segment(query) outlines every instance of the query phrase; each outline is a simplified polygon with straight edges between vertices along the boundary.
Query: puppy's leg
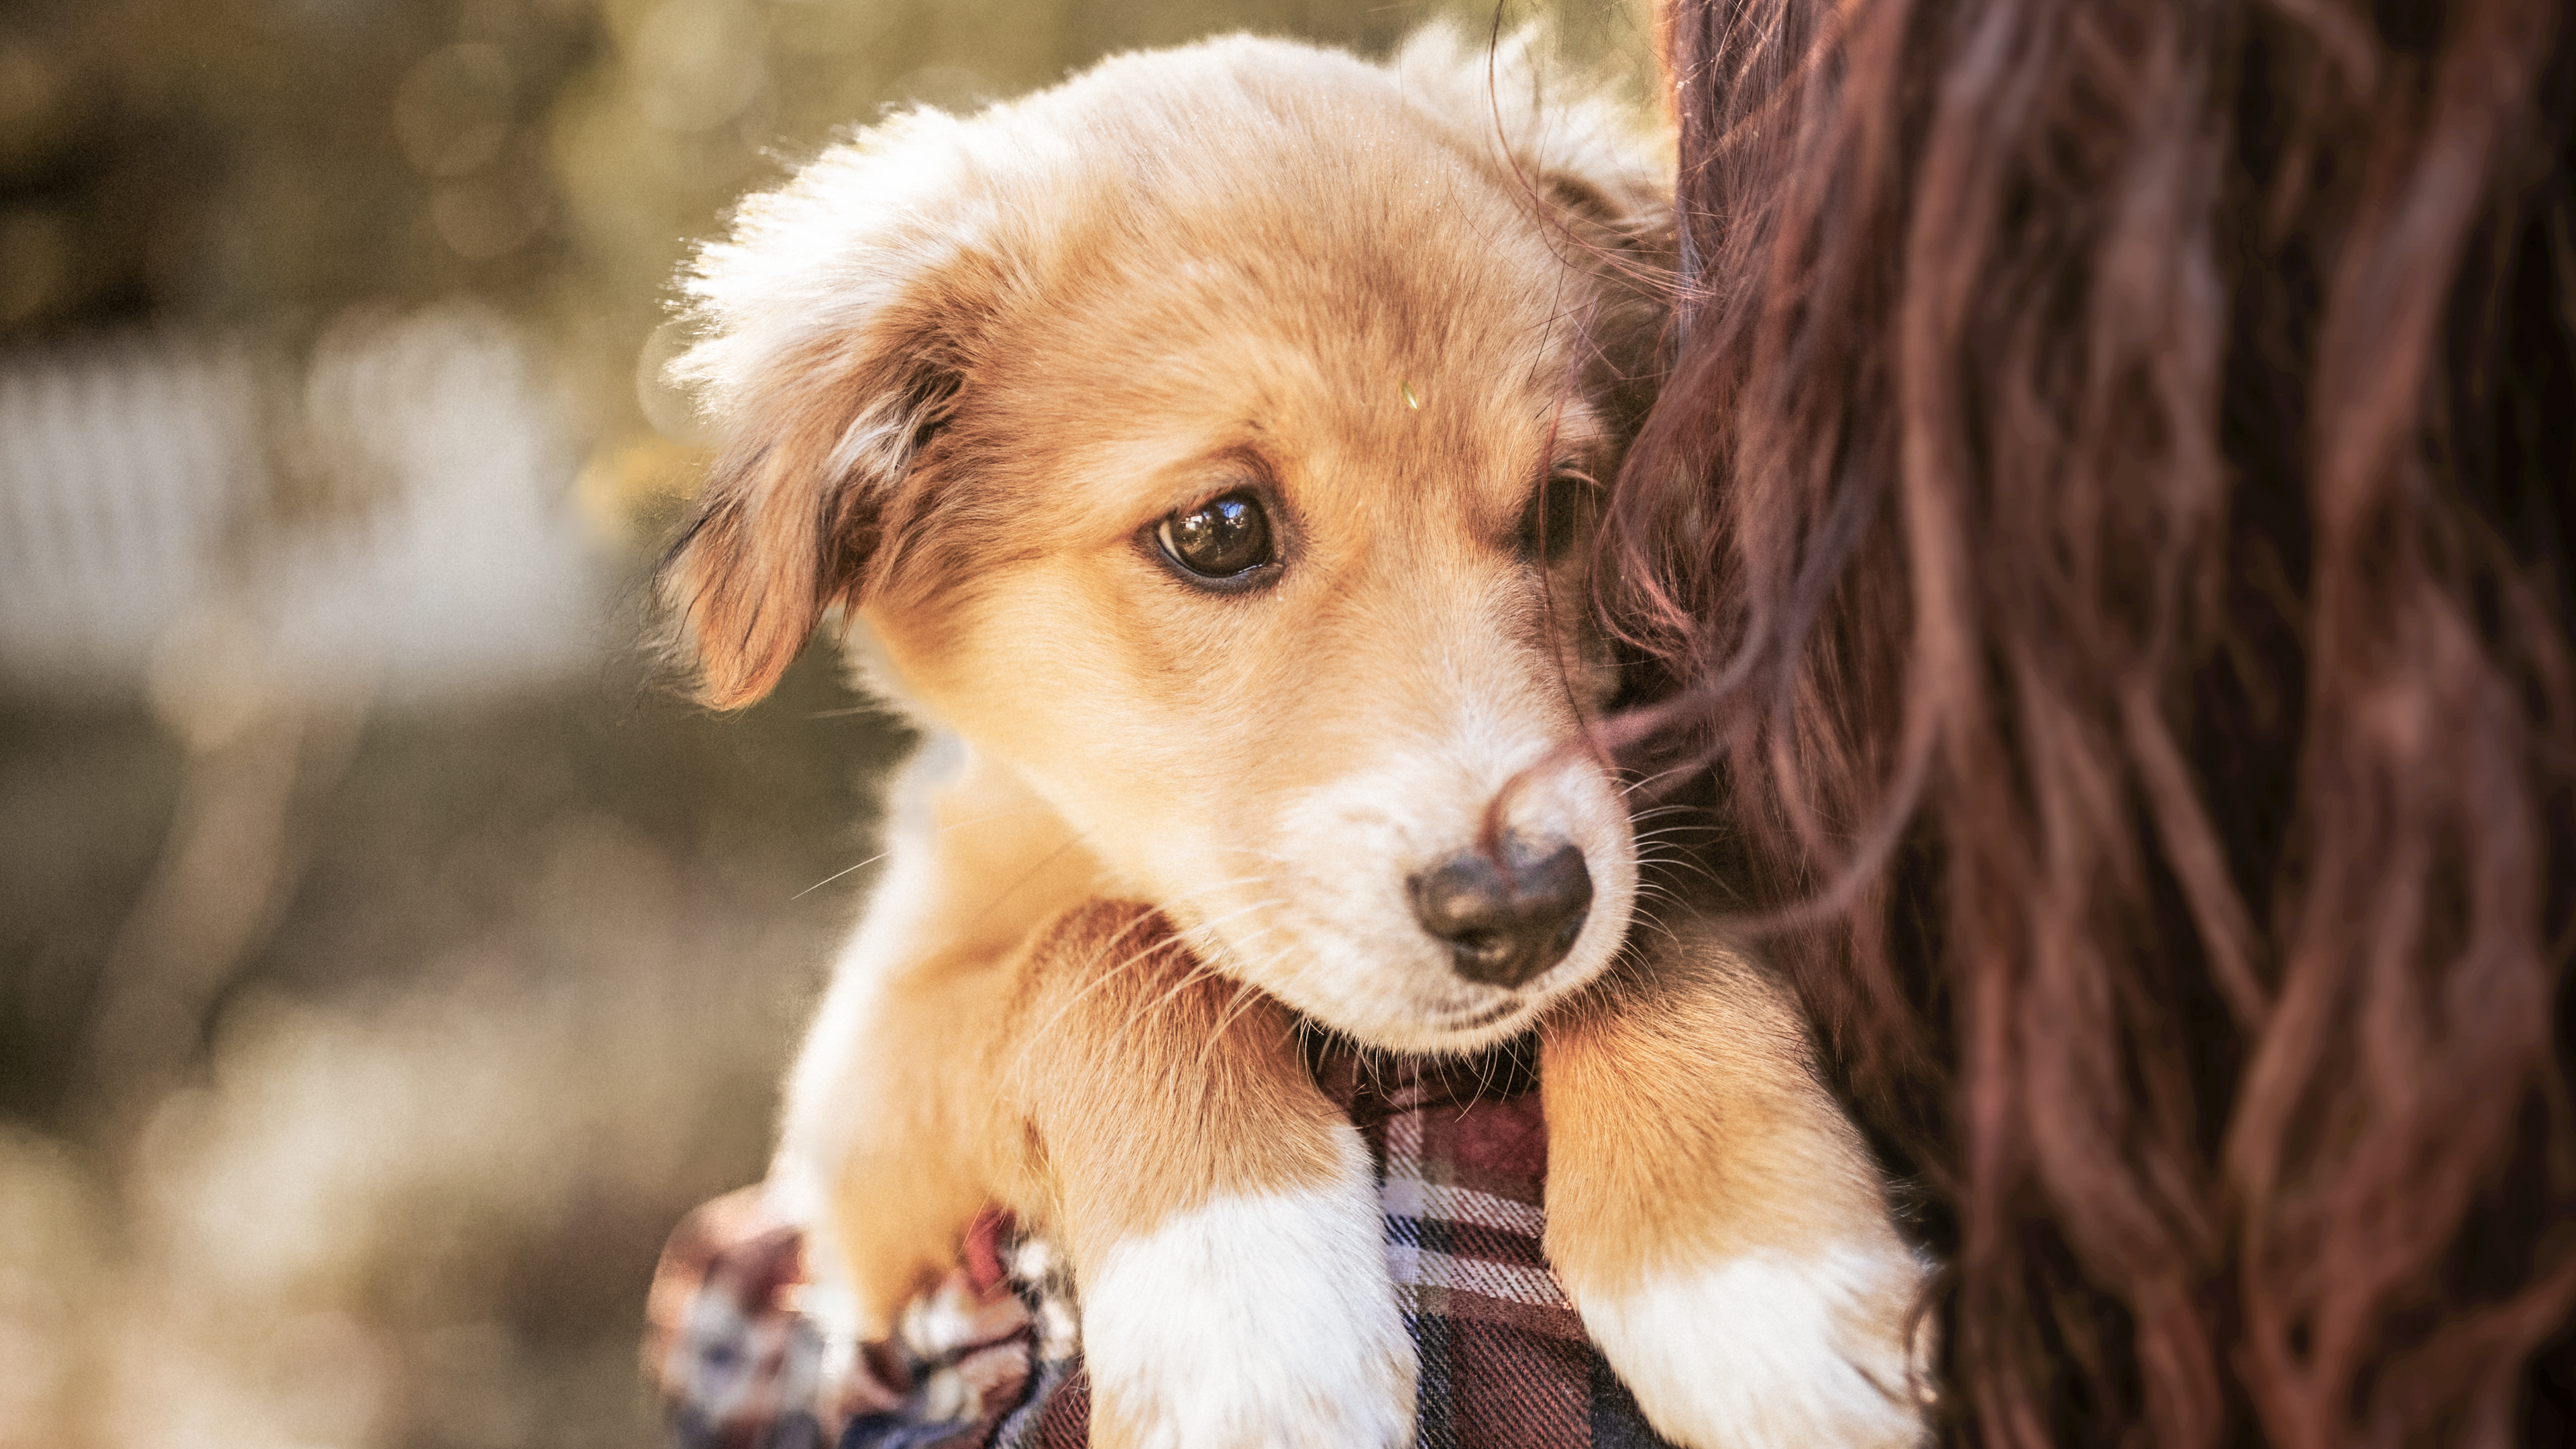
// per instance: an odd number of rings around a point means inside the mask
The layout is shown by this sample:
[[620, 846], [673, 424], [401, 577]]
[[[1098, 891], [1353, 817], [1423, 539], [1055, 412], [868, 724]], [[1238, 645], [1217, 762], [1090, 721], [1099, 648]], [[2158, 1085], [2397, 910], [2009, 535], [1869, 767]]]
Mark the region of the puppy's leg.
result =
[[786, 1211], [807, 1228], [812, 1311], [840, 1353], [890, 1334], [903, 1303], [951, 1268], [970, 1217], [996, 1193], [987, 1141], [997, 1088], [983, 1073], [992, 1039], [1007, 1029], [1025, 944], [1044, 922], [1096, 893], [1098, 868], [1072, 831], [1011, 770], [952, 736], [933, 736], [904, 770], [892, 793], [886, 869], [857, 933], [845, 949], [790, 1079], [772, 1181]]
[[1817, 1080], [1802, 1022], [1780, 990], [1720, 943], [1703, 938], [1639, 967], [1627, 965], [1544, 1031], [1541, 1087], [1549, 1131], [1546, 1251], [1588, 1330], [1659, 1433], [1693, 1449], [1786, 1449], [1915, 1445], [1925, 1433], [1910, 1371], [1909, 1316], [1924, 1270], [1893, 1229], [1883, 1188], [1859, 1136]]
[[1200, 969], [1147, 907], [1098, 903], [1069, 912], [1034, 947], [1010, 1059], [996, 1064], [1029, 1123], [1022, 1194], [1041, 1195], [1074, 1263], [1092, 1391], [1092, 1443], [1112, 1449], [1379, 1449], [1411, 1443], [1414, 1361], [1386, 1270], [1382, 1218], [1371, 1162], [1357, 1132], [1315, 1088], [1296, 1045], [1290, 1014], [1266, 997]]
[[808, 1260], [817, 1300], [809, 1305], [839, 1351], [892, 1337], [904, 1306], [954, 1268], [970, 1221], [999, 1194], [985, 1137], [994, 1088], [979, 1071], [989, 1037], [1006, 1029], [1010, 963], [952, 951], [910, 964], [908, 970], [875, 980], [851, 974], [836, 981], [798, 1069], [798, 1085], [825, 1083], [810, 1099], [793, 1100], [773, 1181], [792, 1191], [796, 1215], [808, 1225]]

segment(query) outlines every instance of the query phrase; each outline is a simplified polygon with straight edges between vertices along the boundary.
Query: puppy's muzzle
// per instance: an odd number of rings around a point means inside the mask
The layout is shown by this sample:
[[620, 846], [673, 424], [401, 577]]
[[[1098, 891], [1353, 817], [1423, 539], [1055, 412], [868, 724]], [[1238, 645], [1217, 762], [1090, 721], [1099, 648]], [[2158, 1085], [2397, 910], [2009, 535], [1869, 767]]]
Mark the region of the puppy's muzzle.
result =
[[1592, 898], [1592, 883], [1581, 850], [1562, 839], [1530, 846], [1516, 836], [1505, 843], [1500, 861], [1480, 850], [1465, 851], [1409, 879], [1408, 886], [1416, 918], [1430, 934], [1450, 944], [1456, 971], [1470, 981], [1515, 988], [1562, 960], [1580, 932]]

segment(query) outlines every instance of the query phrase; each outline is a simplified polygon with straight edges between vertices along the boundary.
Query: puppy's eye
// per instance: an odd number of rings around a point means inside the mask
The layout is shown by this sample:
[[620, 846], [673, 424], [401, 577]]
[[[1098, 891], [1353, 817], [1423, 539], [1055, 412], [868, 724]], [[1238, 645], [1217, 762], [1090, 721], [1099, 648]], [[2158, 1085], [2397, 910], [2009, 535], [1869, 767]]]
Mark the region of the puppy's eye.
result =
[[1185, 573], [1208, 581], [1230, 582], [1276, 561], [1276, 551], [1267, 514], [1258, 499], [1246, 493], [1231, 493], [1165, 517], [1158, 526], [1156, 537], [1164, 555]]
[[1596, 501], [1597, 486], [1584, 474], [1561, 468], [1549, 476], [1525, 507], [1520, 526], [1518, 543], [1523, 556], [1535, 562], [1556, 563], [1566, 559], [1588, 523]]

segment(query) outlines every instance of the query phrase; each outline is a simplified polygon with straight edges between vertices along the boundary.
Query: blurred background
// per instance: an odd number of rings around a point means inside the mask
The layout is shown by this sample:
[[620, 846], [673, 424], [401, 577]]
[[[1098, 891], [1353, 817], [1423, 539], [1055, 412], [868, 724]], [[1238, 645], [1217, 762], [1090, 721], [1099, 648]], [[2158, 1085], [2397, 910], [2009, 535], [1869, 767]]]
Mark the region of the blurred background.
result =
[[[871, 878], [874, 782], [906, 744], [816, 653], [761, 707], [717, 718], [657, 690], [639, 658], [641, 573], [696, 477], [685, 406], [652, 385], [671, 274], [737, 196], [895, 104], [963, 107], [1044, 84], [1105, 53], [1244, 27], [1380, 50], [1437, 12], [1491, 25], [1491, 6], [1287, 0], [0, 0], [0, 1446], [650, 1446], [661, 1439], [635, 1360], [642, 1296], [660, 1242], [680, 1212], [761, 1172], [776, 1083], [835, 941]], [[1503, 21], [1552, 20], [1566, 66], [1608, 69], [1643, 93], [1651, 61], [1642, 3], [1511, 5]]]

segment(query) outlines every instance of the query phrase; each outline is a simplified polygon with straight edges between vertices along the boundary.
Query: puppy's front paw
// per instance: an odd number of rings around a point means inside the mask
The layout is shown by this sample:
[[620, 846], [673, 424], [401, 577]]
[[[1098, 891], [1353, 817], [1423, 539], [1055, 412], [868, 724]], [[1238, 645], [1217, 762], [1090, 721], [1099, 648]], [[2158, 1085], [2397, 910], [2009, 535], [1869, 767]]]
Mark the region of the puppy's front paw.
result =
[[1216, 1198], [1110, 1247], [1080, 1286], [1085, 1360], [1092, 1383], [1093, 1443], [1118, 1449], [1392, 1449], [1412, 1442], [1415, 1365], [1386, 1270], [1381, 1209], [1368, 1159], [1355, 1133], [1344, 1128], [1345, 1170], [1328, 1186]]
[[1691, 1449], [1904, 1449], [1924, 1442], [1925, 1431], [1908, 1340], [1908, 1316], [1923, 1274], [1920, 1265], [1896, 1243], [1834, 1246], [1806, 1256], [1767, 1249], [1652, 1278], [1624, 1292], [1574, 1296], [1587, 1329], [1659, 1434]]

